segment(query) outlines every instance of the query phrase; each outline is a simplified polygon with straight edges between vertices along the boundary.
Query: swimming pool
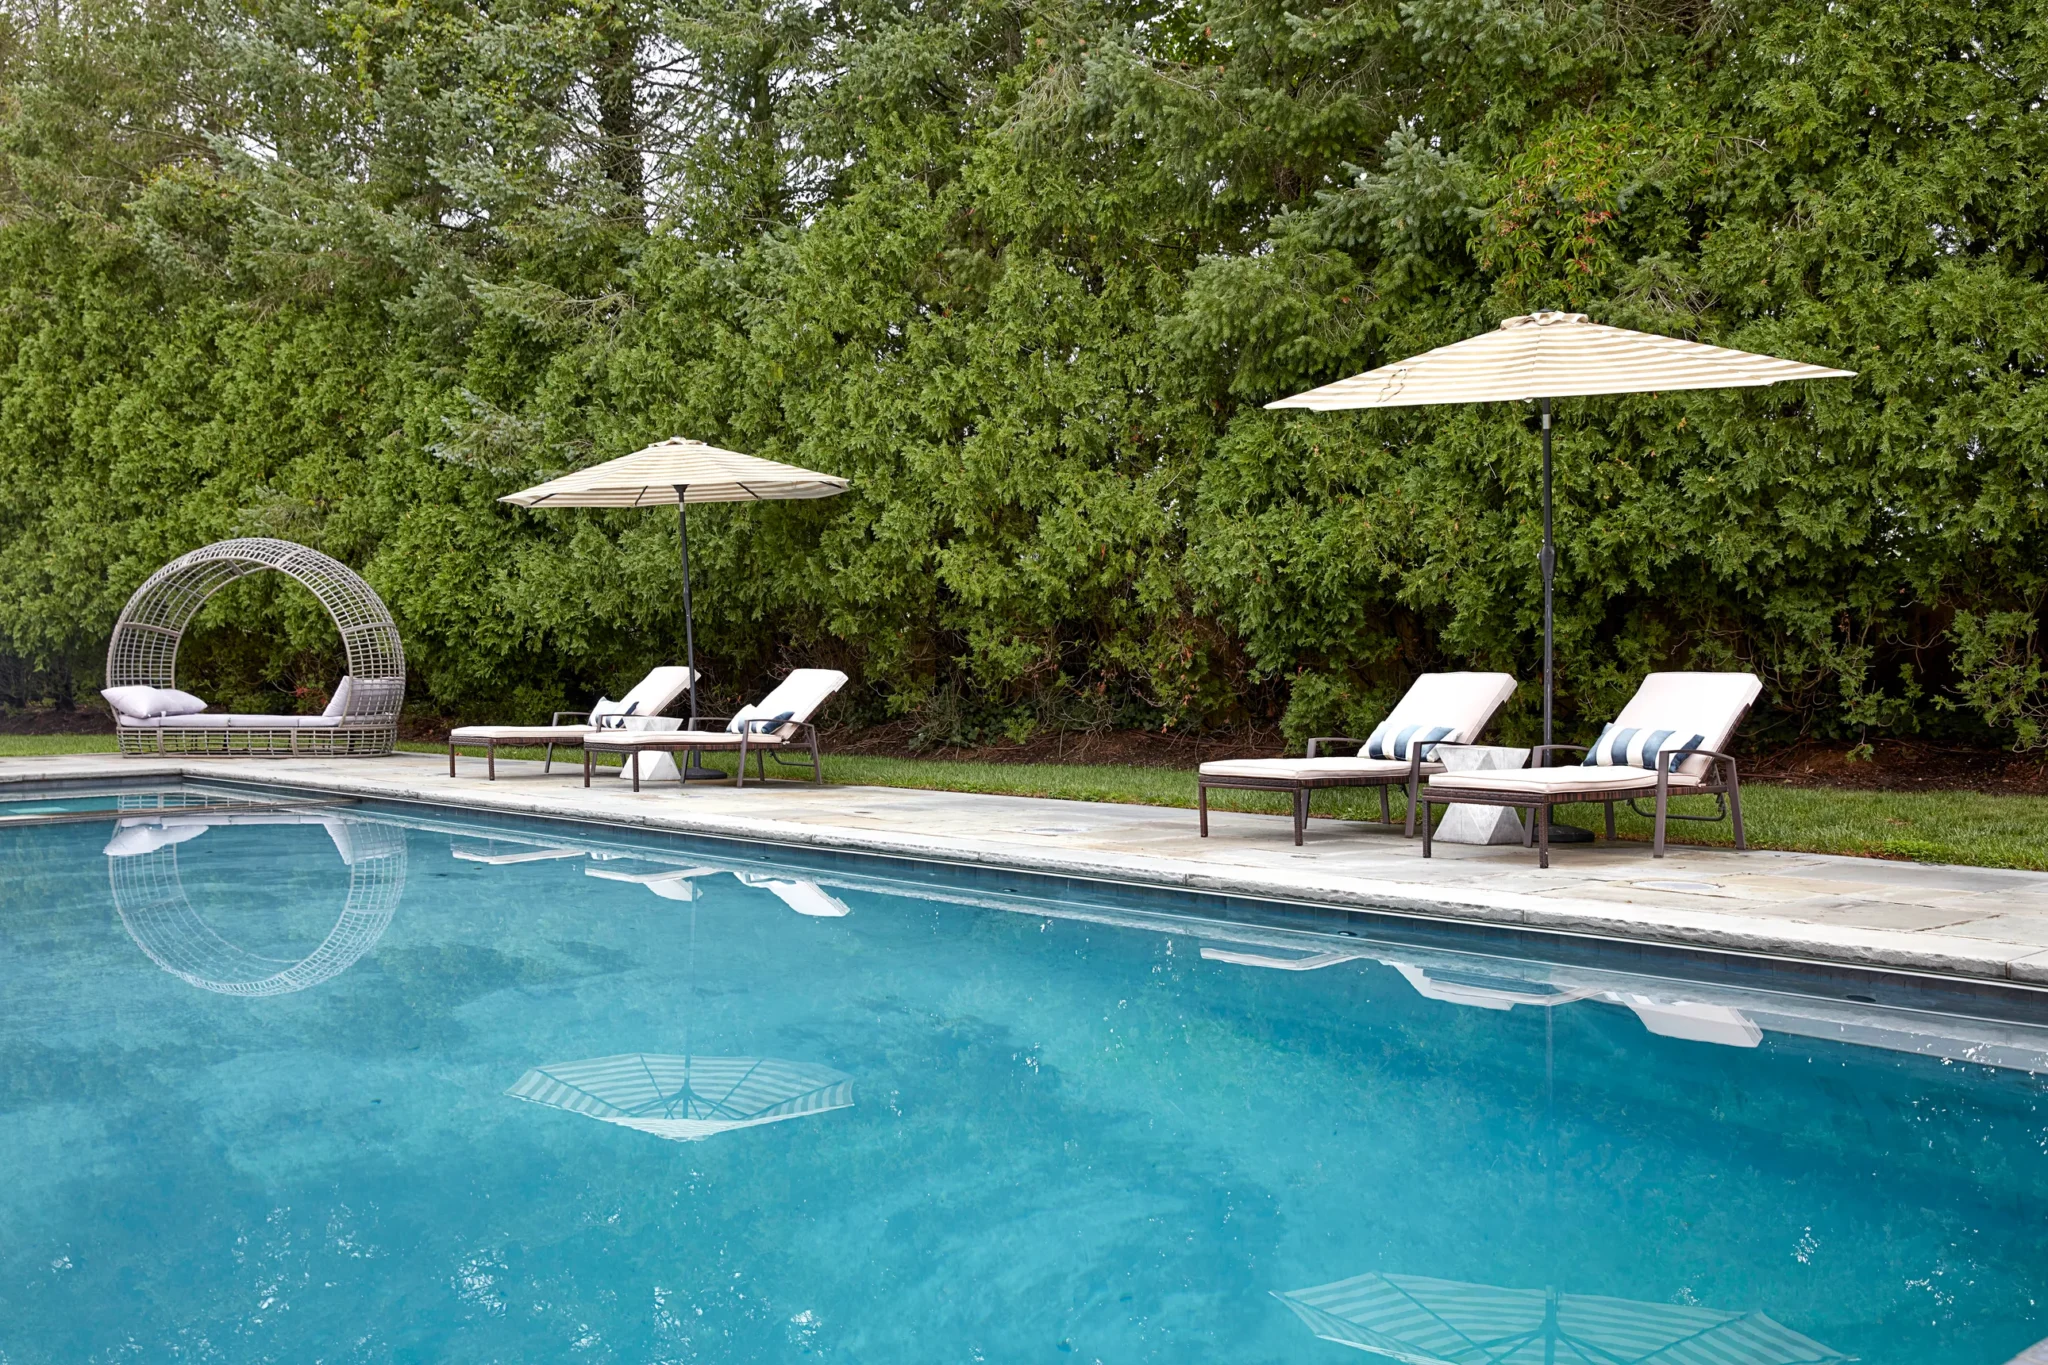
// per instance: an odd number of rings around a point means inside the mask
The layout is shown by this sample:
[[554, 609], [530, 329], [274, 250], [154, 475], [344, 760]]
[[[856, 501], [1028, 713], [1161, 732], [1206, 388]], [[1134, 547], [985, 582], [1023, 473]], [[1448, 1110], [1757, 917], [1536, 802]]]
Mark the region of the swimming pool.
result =
[[[1355, 1345], [1449, 1360], [1560, 1360], [1690, 1335], [1659, 1361], [2001, 1365], [2048, 1332], [2048, 1030], [1791, 990], [1797, 979], [1729, 985], [1384, 936], [1336, 937], [1162, 915], [1171, 898], [1104, 887], [1086, 896], [705, 842], [369, 806], [150, 814], [0, 830], [0, 1230], [0, 1360], [1085, 1361], [1346, 1361]], [[1522, 1341], [1475, 1356], [1457, 1337]]]

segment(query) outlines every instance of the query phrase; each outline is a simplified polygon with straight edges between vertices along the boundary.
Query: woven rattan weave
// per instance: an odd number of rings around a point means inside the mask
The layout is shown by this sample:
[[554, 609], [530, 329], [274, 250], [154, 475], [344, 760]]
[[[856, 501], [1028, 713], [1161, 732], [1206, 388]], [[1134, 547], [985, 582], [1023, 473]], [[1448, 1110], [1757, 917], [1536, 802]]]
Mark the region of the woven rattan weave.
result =
[[267, 569], [286, 574], [310, 590], [331, 615], [341, 634], [352, 684], [337, 723], [266, 726], [229, 715], [203, 717], [207, 723], [169, 726], [117, 716], [121, 751], [130, 755], [189, 754], [280, 756], [301, 755], [384, 755], [394, 750], [405, 681], [404, 655], [397, 629], [384, 603], [360, 576], [337, 560], [302, 545], [267, 537], [221, 541], [188, 553], [157, 571], [131, 597], [115, 626], [107, 655], [106, 686], [142, 685], [175, 688], [176, 657], [183, 632], [206, 601], [229, 582]]

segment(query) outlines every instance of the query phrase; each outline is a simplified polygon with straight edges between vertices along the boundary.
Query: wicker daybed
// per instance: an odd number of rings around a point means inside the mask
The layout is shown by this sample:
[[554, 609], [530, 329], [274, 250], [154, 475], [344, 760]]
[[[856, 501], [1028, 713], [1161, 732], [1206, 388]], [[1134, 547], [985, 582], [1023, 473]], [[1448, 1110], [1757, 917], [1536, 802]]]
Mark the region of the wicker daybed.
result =
[[337, 560], [302, 545], [267, 537], [222, 541], [188, 553], [157, 571], [131, 597], [115, 626], [107, 655], [106, 687], [175, 688], [176, 655], [183, 632], [206, 601], [227, 583], [267, 569], [285, 573], [311, 591], [335, 620], [346, 652], [347, 672], [326, 713], [319, 715], [174, 714], [140, 717], [115, 709], [121, 752], [128, 755], [380, 756], [393, 752], [405, 681], [403, 651], [395, 624], [381, 599], [360, 576]]

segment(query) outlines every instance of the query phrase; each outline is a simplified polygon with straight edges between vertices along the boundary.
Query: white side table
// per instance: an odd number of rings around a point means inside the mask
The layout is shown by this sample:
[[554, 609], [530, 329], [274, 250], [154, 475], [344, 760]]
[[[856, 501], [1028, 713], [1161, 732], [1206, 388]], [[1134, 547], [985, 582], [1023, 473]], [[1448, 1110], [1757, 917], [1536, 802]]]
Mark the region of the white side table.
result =
[[[1511, 807], [1450, 804], [1432, 837], [1435, 841], [1474, 844], [1522, 844], [1525, 834], [1519, 814]], [[1532, 751], [1526, 748], [1454, 744], [1437, 744], [1435, 757], [1448, 772], [1515, 769], [1525, 766]]]
[[[616, 773], [621, 777], [631, 777], [633, 765], [640, 765], [640, 781], [644, 784], [659, 778], [674, 779], [677, 775], [673, 757], [666, 753], [628, 755]], [[683, 722], [677, 718], [658, 716], [635, 716], [626, 718], [624, 729], [642, 731], [674, 731], [682, 728]]]

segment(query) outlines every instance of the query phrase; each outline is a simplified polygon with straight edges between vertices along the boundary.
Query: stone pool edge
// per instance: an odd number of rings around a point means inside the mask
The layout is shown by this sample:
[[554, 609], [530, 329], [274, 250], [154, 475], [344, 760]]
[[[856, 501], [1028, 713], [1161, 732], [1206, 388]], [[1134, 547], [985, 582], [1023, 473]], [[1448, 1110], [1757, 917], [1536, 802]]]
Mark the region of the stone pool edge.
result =
[[1053, 850], [966, 836], [941, 839], [905, 832], [696, 812], [660, 805], [629, 811], [596, 807], [574, 797], [497, 788], [450, 791], [389, 772], [357, 775], [326, 769], [278, 771], [267, 761], [144, 759], [74, 755], [61, 758], [0, 760], [0, 786], [39, 781], [175, 779], [232, 783], [478, 812], [893, 857], [1194, 892], [1669, 947], [2035, 988], [2048, 987], [2048, 949], [1935, 934], [1782, 920], [1719, 910], [1708, 912], [1457, 886], [1437, 892], [1405, 882], [1268, 869], [1253, 871], [1148, 855], [1107, 855], [1088, 850]]

